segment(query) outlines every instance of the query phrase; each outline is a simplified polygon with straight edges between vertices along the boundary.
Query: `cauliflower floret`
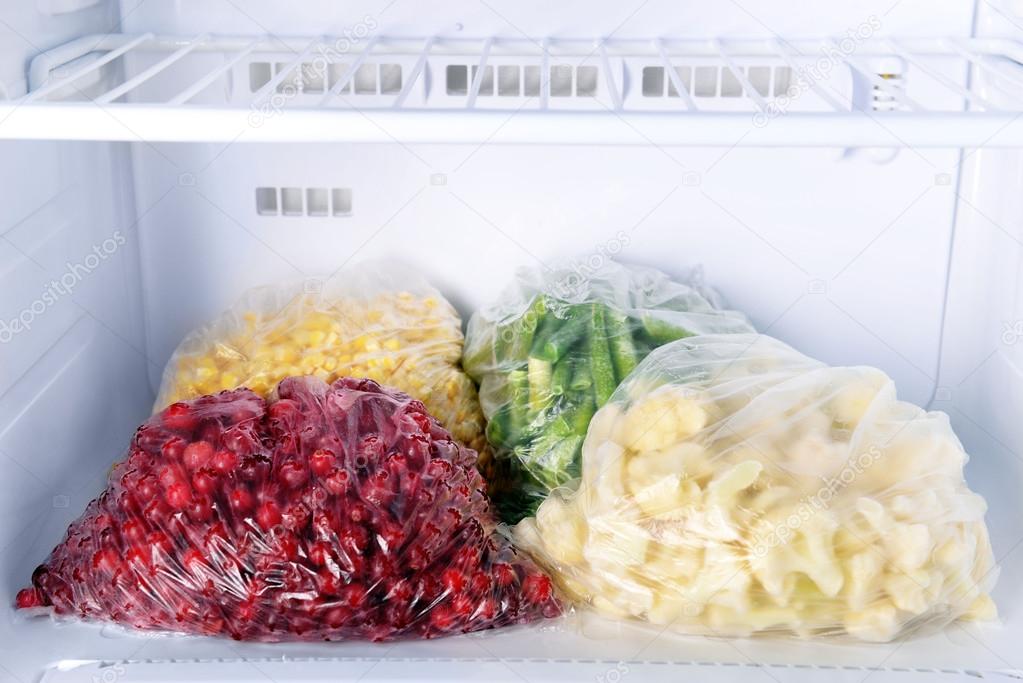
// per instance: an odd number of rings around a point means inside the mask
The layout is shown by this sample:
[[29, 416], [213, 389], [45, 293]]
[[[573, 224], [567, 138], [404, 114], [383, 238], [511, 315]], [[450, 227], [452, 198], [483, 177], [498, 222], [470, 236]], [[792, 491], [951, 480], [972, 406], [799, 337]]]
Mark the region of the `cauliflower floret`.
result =
[[625, 414], [622, 437], [624, 446], [636, 452], [653, 451], [671, 446], [703, 429], [706, 423], [707, 416], [697, 400], [673, 385], [665, 385], [632, 405]]

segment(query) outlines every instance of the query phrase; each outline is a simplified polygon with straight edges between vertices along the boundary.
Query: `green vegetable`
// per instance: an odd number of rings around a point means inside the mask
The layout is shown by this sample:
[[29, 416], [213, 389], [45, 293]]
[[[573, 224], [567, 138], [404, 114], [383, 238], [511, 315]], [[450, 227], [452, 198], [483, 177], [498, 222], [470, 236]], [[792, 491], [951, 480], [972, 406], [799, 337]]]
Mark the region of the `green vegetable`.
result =
[[[582, 446], [593, 414], [609, 400], [619, 384], [654, 348], [691, 334], [685, 329], [656, 316], [679, 320], [680, 304], [701, 303], [686, 292], [675, 297], [662, 295], [680, 287], [665, 280], [657, 289], [658, 307], [630, 313], [593, 298], [571, 304], [553, 294], [533, 294], [524, 309], [517, 305], [518, 314], [495, 323], [476, 317], [470, 322], [464, 364], [470, 375], [482, 384], [480, 395], [490, 419], [486, 434], [503, 469], [501, 485], [495, 488], [494, 501], [503, 520], [513, 523], [533, 513], [554, 487], [564, 485], [580, 475]], [[643, 291], [628, 278], [606, 280], [614, 283], [616, 293], [625, 285], [640, 304], [650, 294], [645, 283]], [[608, 288], [596, 287], [591, 292], [597, 296]], [[537, 292], [534, 280], [527, 285]]]
[[509, 421], [508, 428], [511, 433], [518, 434], [526, 427], [528, 420], [528, 406], [529, 386], [527, 370], [520, 370], [508, 372], [508, 382], [510, 393], [510, 400]]
[[496, 337], [494, 341], [495, 359], [498, 364], [507, 360], [524, 358], [528, 354], [538, 330], [543, 324], [547, 315], [546, 300], [544, 296], [536, 296], [523, 315], [496, 326]]
[[601, 305], [594, 305], [590, 331], [590, 359], [594, 390], [594, 394], [598, 405], [602, 406], [612, 395], [617, 385], [605, 329], [605, 307]]
[[573, 375], [574, 365], [572, 358], [565, 358], [555, 364], [552, 375], [551, 390], [554, 395], [564, 395], [571, 390], [571, 381]]
[[632, 339], [627, 316], [609, 308], [605, 314], [606, 334], [610, 348], [615, 374], [616, 384], [621, 382], [636, 366], [639, 360], [636, 354], [636, 347]]
[[685, 329], [659, 319], [649, 314], [645, 314], [642, 319], [642, 324], [646, 335], [654, 347], [655, 347], [692, 335]]
[[542, 348], [537, 350], [532, 354], [556, 364], [568, 351], [578, 341], [586, 334], [590, 318], [586, 306], [573, 306], [566, 319], [545, 338]]
[[508, 404], [500, 408], [496, 414], [494, 414], [488, 422], [486, 429], [486, 436], [489, 442], [499, 448], [506, 448], [514, 445], [517, 440], [518, 432], [513, 432], [512, 428], [510, 415], [513, 410], [512, 404]]
[[528, 397], [529, 409], [531, 413], [536, 413], [542, 410], [550, 399], [553, 367], [550, 362], [539, 358], [529, 357], [528, 362], [528, 382], [529, 388]]

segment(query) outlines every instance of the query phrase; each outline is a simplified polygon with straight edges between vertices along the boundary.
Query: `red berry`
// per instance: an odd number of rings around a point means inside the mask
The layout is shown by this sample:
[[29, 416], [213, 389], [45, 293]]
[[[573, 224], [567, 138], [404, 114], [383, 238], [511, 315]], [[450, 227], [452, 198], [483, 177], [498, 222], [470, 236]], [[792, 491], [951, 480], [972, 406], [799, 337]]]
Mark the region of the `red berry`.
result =
[[493, 566], [493, 572], [495, 580], [498, 586], [505, 588], [511, 586], [516, 580], [516, 575], [514, 569], [508, 563], [498, 563]]
[[157, 474], [159, 483], [165, 490], [176, 484], [181, 483], [184, 479], [178, 469], [175, 465], [166, 465], [158, 469]]
[[437, 605], [432, 610], [430, 614], [430, 621], [432, 626], [437, 629], [443, 631], [449, 630], [452, 626], [455, 620], [455, 616], [454, 612], [450, 607], [443, 605]]
[[198, 496], [191, 499], [186, 507], [186, 512], [190, 520], [197, 523], [205, 522], [212, 518], [214, 511], [210, 500], [203, 496]]
[[248, 512], [252, 509], [254, 501], [252, 496], [246, 488], [237, 488], [230, 493], [229, 498], [229, 502], [232, 509], [239, 514], [244, 514]]
[[455, 569], [449, 568], [442, 573], [441, 580], [446, 590], [453, 593], [461, 592], [465, 586], [465, 576]]
[[301, 486], [308, 480], [309, 474], [307, 469], [297, 462], [292, 461], [282, 465], [280, 469], [279, 475], [286, 485], [292, 488], [297, 488]]
[[476, 604], [470, 596], [463, 594], [458, 594], [453, 598], [451, 605], [453, 612], [457, 615], [464, 617], [466, 617], [473, 613], [476, 607]]
[[522, 584], [522, 590], [524, 595], [529, 602], [533, 604], [538, 604], [546, 602], [551, 598], [552, 592], [552, 588], [550, 580], [545, 576], [537, 574], [531, 574], [525, 578]]
[[279, 506], [273, 501], [266, 501], [260, 505], [256, 515], [256, 519], [259, 525], [266, 531], [268, 531], [282, 522], [282, 515]]
[[187, 484], [179, 483], [175, 483], [170, 485], [167, 489], [165, 496], [166, 501], [169, 506], [177, 510], [184, 510], [191, 500], [191, 492]]
[[176, 461], [181, 458], [186, 449], [187, 443], [185, 440], [179, 437], [173, 437], [165, 442], [161, 448], [161, 453], [164, 458], [170, 461]]
[[200, 494], [208, 495], [214, 492], [217, 486], [217, 481], [212, 470], [204, 469], [193, 474], [192, 479], [192, 486]]
[[212, 459], [211, 464], [214, 470], [222, 474], [226, 474], [232, 472], [238, 464], [238, 458], [233, 452], [225, 450], [220, 450], [215, 453]]
[[114, 574], [121, 565], [121, 557], [113, 550], [108, 548], [104, 550], [97, 550], [92, 556], [92, 568], [108, 574]]
[[351, 611], [344, 607], [338, 606], [328, 609], [324, 616], [324, 621], [330, 628], [335, 629], [340, 628], [350, 619]]
[[135, 488], [135, 492], [139, 500], [146, 501], [150, 501], [158, 495], [159, 491], [159, 484], [156, 478], [150, 474], [140, 479]]
[[196, 571], [203, 567], [207, 564], [205, 559], [201, 553], [195, 548], [189, 548], [182, 554], [182, 565], [190, 571]]
[[182, 457], [183, 463], [188, 470], [193, 471], [197, 470], [203, 467], [210, 461], [214, 454], [213, 446], [208, 441], [198, 441], [189, 444], [185, 447], [184, 452]]
[[489, 593], [492, 587], [492, 580], [485, 572], [476, 572], [472, 577], [470, 583], [470, 588], [474, 593], [479, 594]]
[[308, 552], [309, 561], [313, 564], [320, 567], [324, 566], [331, 557], [331, 544], [324, 541], [319, 541], [311, 545]]
[[361, 607], [365, 601], [366, 597], [366, 593], [365, 588], [360, 584], [354, 583], [343, 587], [341, 590], [340, 599], [344, 604], [353, 609], [357, 609]]
[[297, 539], [293, 536], [288, 534], [282, 534], [277, 540], [276, 544], [279, 558], [289, 562], [297, 559], [299, 546]]
[[310, 457], [309, 462], [311, 471], [319, 477], [327, 477], [332, 471], [336, 460], [334, 455], [331, 451], [324, 449], [317, 449]]
[[152, 552], [150, 548], [145, 546], [133, 546], [126, 551], [125, 560], [129, 567], [137, 571], [141, 571], [142, 569], [151, 567], [152, 561]]
[[326, 478], [325, 486], [332, 494], [339, 495], [345, 493], [347, 490], [350, 482], [350, 478], [348, 472], [344, 470], [338, 470], [329, 474]]
[[193, 414], [193, 410], [188, 404], [179, 402], [168, 406], [161, 415], [162, 420], [164, 425], [171, 429], [186, 431], [190, 431], [194, 429], [197, 423], [197, 419]]
[[19, 609], [38, 607], [44, 604], [41, 596], [35, 588], [26, 588], [19, 591], [16, 596], [16, 607]]

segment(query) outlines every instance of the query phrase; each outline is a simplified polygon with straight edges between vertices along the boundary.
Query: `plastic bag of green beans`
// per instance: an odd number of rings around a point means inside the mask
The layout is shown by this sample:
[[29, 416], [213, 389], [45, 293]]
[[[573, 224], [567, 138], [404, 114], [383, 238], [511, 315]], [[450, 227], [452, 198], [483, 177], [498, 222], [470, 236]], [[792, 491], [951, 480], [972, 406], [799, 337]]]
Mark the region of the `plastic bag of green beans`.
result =
[[495, 450], [500, 480], [492, 493], [503, 520], [513, 523], [533, 513], [549, 492], [579, 476], [581, 448], [591, 416], [608, 400], [618, 385], [652, 349], [693, 334], [749, 332], [754, 330], [742, 313], [720, 309], [710, 302], [717, 296], [675, 281], [657, 270], [607, 261], [596, 267], [578, 268], [568, 261], [550, 269], [522, 269], [496, 303], [473, 314], [468, 329], [462, 366], [480, 385], [480, 401], [488, 421], [487, 438]]

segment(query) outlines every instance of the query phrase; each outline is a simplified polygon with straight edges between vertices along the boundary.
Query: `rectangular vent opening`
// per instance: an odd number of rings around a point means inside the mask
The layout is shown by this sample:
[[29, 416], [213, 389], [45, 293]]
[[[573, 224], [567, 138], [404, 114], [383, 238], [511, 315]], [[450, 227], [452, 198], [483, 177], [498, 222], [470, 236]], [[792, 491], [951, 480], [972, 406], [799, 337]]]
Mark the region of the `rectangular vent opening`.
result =
[[[511, 97], [539, 97], [542, 88], [541, 67], [534, 65], [488, 65], [484, 67], [478, 95], [482, 97], [496, 96]], [[548, 93], [553, 97], [594, 97], [598, 95], [599, 83], [599, 70], [597, 66], [587, 65], [578, 66], [558, 64], [549, 67]], [[445, 93], [452, 96], [467, 96], [471, 90], [479, 69], [479, 64], [448, 64], [445, 69]]]
[[257, 214], [264, 216], [275, 216], [279, 214], [278, 195], [277, 188], [257, 188], [256, 193]]
[[[322, 94], [330, 90], [348, 73], [350, 65], [345, 63], [325, 63], [321, 60], [316, 62], [305, 62], [295, 67], [276, 87], [277, 92], [289, 95], [302, 94]], [[362, 95], [395, 94], [401, 91], [403, 80], [402, 65], [393, 63], [363, 63], [338, 93], [348, 95]], [[249, 67], [249, 87], [251, 92], [257, 92], [290, 67], [290, 62], [250, 62]]]
[[[482, 79], [480, 79], [479, 96], [492, 96], [494, 93], [494, 70], [492, 66], [486, 66], [483, 71]], [[472, 66], [472, 79], [470, 85], [471, 88], [476, 81], [479, 70], [478, 65]]]
[[257, 187], [256, 192], [256, 211], [259, 216], [312, 217], [346, 217], [352, 215], [353, 195], [351, 188], [325, 188], [321, 187], [299, 188]]
[[520, 67], [515, 65], [502, 65], [498, 67], [498, 96], [521, 96], [520, 75]]
[[281, 188], [281, 202], [282, 214], [285, 216], [299, 216], [304, 215], [304, 210], [303, 191], [299, 188]]
[[[696, 65], [671, 65], [678, 80], [686, 93], [695, 98], [748, 98], [749, 96], [736, 73], [726, 66]], [[774, 67], [764, 65], [760, 66], [737, 67], [738, 71], [745, 76], [757, 93], [764, 97], [784, 95], [792, 84], [793, 77], [792, 68], [787, 66]], [[641, 90], [643, 97], [679, 97], [674, 80], [663, 66], [647, 66], [642, 69]]]

